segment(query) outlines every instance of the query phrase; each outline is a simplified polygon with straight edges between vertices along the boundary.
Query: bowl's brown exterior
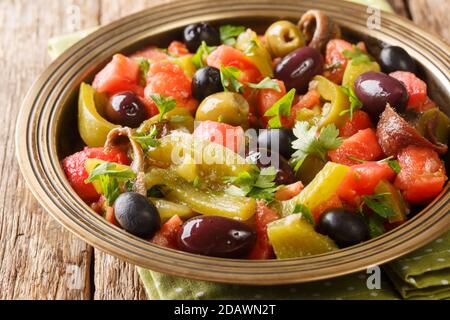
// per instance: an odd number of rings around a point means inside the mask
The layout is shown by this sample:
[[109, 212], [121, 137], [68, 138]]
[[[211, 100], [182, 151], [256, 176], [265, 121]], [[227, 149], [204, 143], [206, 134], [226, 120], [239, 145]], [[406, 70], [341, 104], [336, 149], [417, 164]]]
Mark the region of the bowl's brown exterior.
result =
[[71, 48], [49, 67], [35, 83], [24, 101], [17, 125], [16, 140], [17, 157], [24, 177], [34, 195], [53, 217], [75, 234], [96, 247], [137, 265], [169, 274], [198, 279], [230, 283], [255, 284], [255, 285], [297, 283], [328, 278], [346, 274], [389, 261], [418, 248], [450, 228], [448, 185], [440, 196], [405, 224], [378, 238], [350, 248], [326, 254], [296, 259], [263, 261], [229, 260], [193, 255], [156, 246], [135, 237], [115, 227], [93, 212], [72, 190], [60, 166], [60, 158], [81, 146], [77, 133], [76, 112], [76, 100], [79, 84], [83, 81], [90, 81], [95, 74], [115, 52], [130, 52], [146, 44], [166, 45], [170, 39], [178, 35], [181, 28], [189, 23], [201, 21], [211, 21], [218, 24], [227, 21], [250, 26], [262, 31], [271, 22], [280, 18], [296, 20], [308, 9], [315, 8], [323, 10], [337, 21], [345, 30], [347, 35], [365, 39], [370, 44], [383, 42], [402, 46], [421, 64], [434, 98], [446, 113], [450, 114], [449, 46], [418, 28], [405, 19], [386, 13], [381, 14], [381, 30], [369, 30], [366, 25], [368, 15], [365, 7], [345, 2], [329, 0], [312, 1], [232, 0], [222, 1], [188, 0], [146, 10], [104, 27]]

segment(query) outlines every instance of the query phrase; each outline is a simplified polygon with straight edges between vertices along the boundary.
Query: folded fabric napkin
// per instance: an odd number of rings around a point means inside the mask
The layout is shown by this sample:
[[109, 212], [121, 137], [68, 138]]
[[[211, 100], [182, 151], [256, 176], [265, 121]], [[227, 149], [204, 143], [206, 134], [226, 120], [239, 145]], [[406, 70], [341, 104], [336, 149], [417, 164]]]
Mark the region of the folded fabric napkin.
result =
[[[415, 252], [383, 266], [385, 272], [382, 276], [380, 289], [369, 289], [367, 285], [369, 274], [362, 272], [329, 280], [296, 285], [268, 286], [248, 286], [220, 284], [211, 282], [191, 280], [167, 275], [140, 268], [137, 269], [150, 299], [311, 299], [450, 299], [450, 231], [421, 249]], [[54, 59], [72, 45], [98, 28], [92, 28], [71, 34], [53, 38], [49, 40], [49, 54]], [[347, 0], [373, 6], [392, 13], [390, 5], [384, 0]]]

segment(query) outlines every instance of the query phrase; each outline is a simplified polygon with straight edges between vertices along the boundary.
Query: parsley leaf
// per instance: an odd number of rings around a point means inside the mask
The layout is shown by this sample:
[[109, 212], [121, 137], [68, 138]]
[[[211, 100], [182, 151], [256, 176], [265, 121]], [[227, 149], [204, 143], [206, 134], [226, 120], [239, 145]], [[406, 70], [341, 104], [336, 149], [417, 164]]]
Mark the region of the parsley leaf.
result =
[[160, 114], [159, 120], [161, 121], [166, 113], [172, 110], [176, 107], [176, 102], [174, 98], [161, 95], [157, 93], [151, 95], [151, 99], [155, 102], [156, 106], [159, 111], [159, 116]]
[[236, 42], [236, 37], [238, 37], [241, 33], [245, 32], [246, 28], [243, 26], [225, 25], [223, 25], [219, 27], [221, 42], [226, 45], [233, 46]]
[[296, 204], [293, 211], [294, 214], [299, 213], [303, 214], [302, 215], [302, 218], [305, 218], [310, 224], [315, 225], [313, 217], [310, 209], [304, 205], [302, 204]]
[[273, 80], [268, 77], [265, 77], [263, 80], [256, 84], [254, 83], [247, 83], [248, 86], [255, 89], [273, 89], [277, 91], [277, 92], [281, 92], [281, 89], [278, 83], [278, 82]]
[[377, 214], [382, 217], [384, 218], [388, 218], [394, 216], [395, 212], [391, 205], [390, 199], [387, 197], [391, 197], [391, 193], [387, 192], [389, 193], [379, 193], [372, 195], [367, 195], [362, 197], [363, 202], [372, 210]]
[[327, 151], [335, 149], [341, 145], [343, 141], [343, 139], [339, 137], [339, 131], [334, 124], [329, 124], [321, 129], [319, 136], [317, 136], [318, 127], [312, 126], [306, 121], [298, 121], [293, 130], [294, 135], [299, 138], [292, 143], [292, 147], [297, 150], [292, 156], [294, 163], [294, 170], [298, 171], [301, 166], [308, 155], [316, 155], [326, 162], [326, 157]]
[[290, 116], [292, 104], [295, 96], [296, 90], [292, 89], [281, 98], [269, 109], [263, 115], [267, 117], [272, 117], [267, 124], [269, 128], [282, 128], [281, 120], [281, 116]]
[[198, 49], [197, 50], [196, 54], [191, 58], [192, 63], [196, 66], [197, 69], [202, 68], [206, 66], [204, 61], [209, 54], [217, 48], [218, 47], [211, 46], [211, 47], [207, 45], [205, 41], [202, 41], [202, 42]]
[[224, 181], [232, 184], [225, 191], [229, 194], [240, 196], [246, 196], [258, 199], [262, 199], [270, 202], [274, 200], [274, 194], [278, 189], [275, 182], [277, 171], [274, 167], [267, 167], [269, 168], [256, 169], [251, 172], [243, 172], [235, 177], [225, 177]]
[[139, 67], [139, 81], [140, 85], [145, 87], [147, 82], [147, 75], [150, 67], [150, 63], [149, 60], [144, 58], [139, 57], [134, 60], [138, 63]]
[[153, 126], [149, 134], [144, 135], [136, 134], [138, 135], [134, 135], [130, 138], [132, 139], [140, 144], [145, 151], [146, 151], [159, 146], [160, 145], [160, 141], [156, 138], [157, 133], [157, 129], [156, 126]]
[[222, 85], [225, 91], [237, 92], [238, 94], [243, 86], [243, 85], [238, 79], [240, 76], [241, 71], [237, 68], [233, 66], [227, 66], [229, 67], [221, 66], [220, 70], [220, 74]]
[[367, 215], [362, 212], [358, 213], [362, 218], [368, 227], [369, 231], [369, 234], [371, 238], [375, 238], [385, 233], [385, 229], [384, 225], [385, 219], [380, 216], [376, 214]]
[[351, 120], [353, 117], [353, 113], [356, 109], [360, 109], [363, 105], [362, 103], [356, 95], [353, 89], [349, 87], [343, 86], [339, 87], [341, 88], [342, 92], [346, 94], [348, 96], [350, 103], [350, 108], [343, 111], [339, 113], [340, 116], [344, 115], [349, 112], [349, 116]]
[[358, 46], [354, 45], [353, 46], [353, 50], [344, 50], [343, 53], [344, 57], [351, 60], [354, 65], [358, 65], [364, 63], [371, 63], [372, 61], [369, 55], [365, 52], [361, 50]]
[[121, 193], [119, 186], [119, 181], [127, 181], [136, 177], [136, 174], [130, 169], [117, 169], [117, 163], [105, 162], [98, 165], [91, 172], [88, 177], [85, 181], [85, 183], [91, 183], [95, 181], [100, 181], [101, 186], [108, 206], [112, 205], [113, 203]]
[[398, 160], [388, 160], [388, 162], [387, 162], [390, 168], [397, 174], [401, 171], [401, 168], [399, 164]]

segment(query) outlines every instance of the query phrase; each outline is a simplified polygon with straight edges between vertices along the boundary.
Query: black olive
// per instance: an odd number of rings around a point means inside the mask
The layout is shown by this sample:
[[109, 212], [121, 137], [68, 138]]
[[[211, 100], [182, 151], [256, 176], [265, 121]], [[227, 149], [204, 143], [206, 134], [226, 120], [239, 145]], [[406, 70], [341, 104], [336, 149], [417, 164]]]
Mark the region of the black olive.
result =
[[260, 148], [256, 151], [250, 151], [248, 155], [247, 159], [256, 164], [260, 169], [263, 168], [274, 167], [277, 171], [275, 182], [278, 185], [286, 185], [294, 183], [297, 181], [295, 174], [290, 164], [284, 157], [279, 154], [267, 149]]
[[390, 73], [396, 71], [406, 71], [416, 73], [417, 71], [416, 63], [408, 53], [403, 48], [396, 46], [389, 46], [384, 48], [380, 52], [379, 57], [379, 61], [383, 71], [386, 73]]
[[178, 246], [181, 250], [196, 254], [227, 258], [242, 258], [247, 256], [252, 249], [256, 241], [256, 233], [254, 229], [245, 223], [229, 218], [218, 216], [200, 216], [192, 218], [183, 224], [182, 228], [178, 233]]
[[203, 40], [209, 46], [217, 46], [221, 44], [220, 34], [218, 30], [214, 27], [207, 23], [197, 23], [186, 26], [183, 33], [183, 39], [185, 44], [191, 53], [195, 53]]
[[353, 213], [347, 211], [341, 208], [337, 208], [333, 209], [329, 209], [321, 215], [319, 222], [316, 227], [316, 230], [320, 233], [328, 236], [334, 240], [340, 248], [351, 246], [363, 242], [369, 238], [369, 232], [368, 227], [362, 218]]
[[126, 91], [117, 94], [111, 97], [110, 102], [107, 106], [105, 110], [105, 114], [107, 119], [112, 123], [130, 127], [135, 128], [139, 126], [143, 121], [147, 119], [147, 112], [144, 104], [137, 95], [132, 92]]
[[144, 196], [138, 193], [132, 192], [128, 192], [120, 195], [116, 200], [114, 204], [114, 210], [115, 218], [123, 229], [132, 234], [142, 238], [149, 239], [159, 230], [161, 222], [159, 214], [155, 206]]
[[192, 81], [192, 93], [195, 98], [199, 101], [203, 100], [210, 95], [224, 90], [221, 82], [220, 71], [216, 68], [208, 66], [200, 69], [194, 74]]
[[260, 130], [258, 137], [258, 148], [268, 149], [281, 154], [285, 159], [289, 160], [294, 152], [294, 150], [292, 147], [292, 143], [296, 138], [293, 133], [292, 129], [284, 128], [278, 129], [266, 129]]

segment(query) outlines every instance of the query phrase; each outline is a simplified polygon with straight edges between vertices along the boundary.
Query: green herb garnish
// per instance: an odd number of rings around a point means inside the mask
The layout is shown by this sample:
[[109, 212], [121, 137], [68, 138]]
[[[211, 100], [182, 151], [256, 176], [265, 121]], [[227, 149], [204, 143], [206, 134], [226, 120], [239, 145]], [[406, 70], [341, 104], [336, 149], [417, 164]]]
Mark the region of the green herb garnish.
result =
[[202, 68], [206, 66], [205, 61], [207, 56], [218, 47], [211, 46], [211, 47], [207, 45], [205, 41], [202, 41], [202, 42], [198, 49], [197, 50], [196, 54], [191, 58], [192, 63], [195, 65], [197, 69]]
[[226, 45], [233, 46], [236, 42], [236, 38], [247, 29], [243, 26], [226, 25], [222, 25], [219, 30], [220, 34], [221, 42]]
[[227, 66], [229, 67], [221, 66], [220, 70], [220, 74], [222, 85], [225, 91], [235, 92], [239, 93], [243, 87], [243, 84], [237, 79], [240, 77], [241, 71], [237, 68], [233, 66]]
[[294, 164], [294, 170], [297, 172], [308, 155], [313, 155], [317, 156], [325, 162], [327, 158], [327, 153], [329, 150], [333, 150], [339, 147], [342, 143], [343, 139], [339, 137], [339, 131], [334, 124], [329, 124], [321, 129], [319, 135], [317, 135], [318, 127], [312, 126], [307, 122], [303, 121], [298, 121], [293, 130], [294, 135], [299, 138], [292, 143], [292, 147], [296, 150], [292, 157]]
[[377, 214], [383, 218], [388, 218], [394, 216], [396, 213], [392, 207], [390, 199], [391, 193], [378, 193], [371, 195], [367, 195], [362, 197], [363, 202], [373, 211]]
[[157, 93], [151, 95], [151, 99], [155, 102], [156, 106], [159, 111], [159, 120], [161, 121], [166, 113], [172, 110], [176, 107], [176, 102], [174, 98], [166, 96], [161, 95]]
[[137, 134], [132, 136], [131, 139], [137, 142], [142, 146], [143, 150], [147, 151], [160, 145], [160, 141], [156, 138], [157, 134], [157, 130], [156, 126], [152, 126], [152, 127], [151, 131], [147, 134]]
[[273, 89], [277, 91], [277, 92], [281, 92], [281, 89], [278, 83], [278, 82], [273, 80], [268, 77], [266, 77], [258, 83], [257, 84], [253, 83], [247, 83], [248, 86], [254, 89]]
[[302, 214], [302, 218], [305, 218], [310, 224], [315, 225], [313, 217], [310, 209], [304, 205], [302, 204], [296, 204], [293, 211], [293, 214], [298, 214], [298, 213]]
[[91, 183], [95, 181], [100, 181], [101, 187], [106, 200], [108, 206], [112, 205], [119, 195], [120, 195], [121, 191], [119, 187], [119, 182], [124, 182], [135, 178], [136, 174], [130, 169], [118, 169], [116, 163], [106, 162], [98, 165], [90, 172], [89, 176], [85, 181], [85, 183]]
[[235, 177], [225, 177], [224, 182], [233, 184], [226, 189], [226, 192], [233, 195], [246, 196], [258, 199], [262, 199], [271, 202], [274, 200], [274, 194], [278, 189], [275, 182], [277, 171], [274, 167], [267, 167], [269, 168], [255, 169], [251, 172], [243, 172]]
[[269, 109], [265, 112], [264, 116], [268, 117], [272, 117], [268, 123], [268, 128], [281, 128], [282, 126], [281, 120], [281, 116], [290, 116], [292, 104], [295, 96], [296, 90], [292, 89], [281, 98]]
[[344, 57], [351, 60], [354, 65], [358, 65], [364, 63], [371, 63], [372, 61], [369, 55], [365, 52], [361, 50], [358, 46], [354, 45], [353, 46], [353, 50], [344, 50], [343, 53]]
[[356, 95], [353, 89], [349, 87], [343, 86], [339, 87], [342, 91], [344, 93], [348, 96], [350, 104], [350, 105], [349, 109], [347, 109], [339, 113], [340, 116], [342, 116], [348, 113], [349, 113], [349, 118], [352, 119], [353, 117], [353, 113], [355, 110], [360, 109], [363, 105], [362, 103]]
[[149, 60], [144, 58], [139, 57], [134, 60], [138, 63], [139, 67], [139, 81], [140, 85], [145, 87], [147, 82], [147, 75], [150, 67], [150, 63]]

